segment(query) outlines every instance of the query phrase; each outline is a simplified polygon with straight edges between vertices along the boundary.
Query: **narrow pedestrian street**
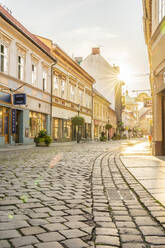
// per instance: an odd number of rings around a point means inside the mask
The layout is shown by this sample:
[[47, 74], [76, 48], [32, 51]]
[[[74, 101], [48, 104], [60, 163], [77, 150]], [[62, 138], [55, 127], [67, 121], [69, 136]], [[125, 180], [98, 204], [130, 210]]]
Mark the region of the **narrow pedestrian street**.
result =
[[143, 140], [126, 140], [128, 141], [94, 142], [82, 143], [78, 145], [74, 143], [57, 144], [48, 148], [41, 148], [31, 147], [25, 150], [19, 149], [0, 152], [0, 238], [0, 248], [6, 248], [10, 247], [43, 248], [110, 248], [114, 247], [131, 248], [165, 248], [165, 207], [156, 201], [152, 196], [137, 180], [133, 171], [129, 172], [130, 163], [127, 169], [127, 162], [137, 163], [135, 158], [134, 162], [128, 155], [128, 147], [131, 152], [131, 156], [138, 153], [147, 159], [150, 155], [149, 145]]

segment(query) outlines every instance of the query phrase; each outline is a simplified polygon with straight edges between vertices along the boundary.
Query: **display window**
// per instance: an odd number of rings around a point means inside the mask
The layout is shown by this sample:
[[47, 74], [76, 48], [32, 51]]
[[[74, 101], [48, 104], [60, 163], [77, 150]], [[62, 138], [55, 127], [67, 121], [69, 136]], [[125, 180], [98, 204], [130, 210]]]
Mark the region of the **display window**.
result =
[[38, 135], [39, 131], [43, 129], [46, 129], [46, 115], [41, 113], [34, 112], [30, 112], [29, 115], [29, 122], [30, 120], [29, 127], [29, 136], [32, 138]]

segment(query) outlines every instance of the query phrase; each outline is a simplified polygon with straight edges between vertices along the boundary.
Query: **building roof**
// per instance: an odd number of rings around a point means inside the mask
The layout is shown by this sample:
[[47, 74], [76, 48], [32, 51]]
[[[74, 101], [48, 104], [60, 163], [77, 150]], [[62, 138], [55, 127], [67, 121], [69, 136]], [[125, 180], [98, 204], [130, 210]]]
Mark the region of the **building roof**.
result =
[[97, 90], [94, 88], [93, 87], [93, 92], [102, 98], [107, 102], [110, 104], [111, 104], [111, 102]]
[[29, 31], [18, 21], [4, 8], [0, 5], [0, 17], [1, 17], [7, 22], [20, 32], [22, 34], [34, 44], [43, 52], [53, 60], [56, 62], [57, 62], [55, 58], [51, 55], [50, 50], [51, 49], [47, 46], [33, 34]]

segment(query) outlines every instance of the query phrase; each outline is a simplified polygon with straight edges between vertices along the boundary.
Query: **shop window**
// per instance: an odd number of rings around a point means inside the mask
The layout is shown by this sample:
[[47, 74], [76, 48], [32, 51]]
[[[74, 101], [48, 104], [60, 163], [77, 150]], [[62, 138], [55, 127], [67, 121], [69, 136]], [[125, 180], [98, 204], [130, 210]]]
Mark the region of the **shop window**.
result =
[[64, 124], [63, 129], [63, 137], [66, 138], [70, 138], [71, 136], [71, 122], [67, 120], [64, 120], [64, 122], [63, 126]]
[[54, 139], [58, 139], [59, 137], [58, 131], [59, 129], [59, 120], [57, 119], [53, 119], [53, 137]]
[[30, 130], [30, 137], [34, 137], [37, 136], [38, 132], [43, 129], [46, 129], [46, 115], [44, 114], [39, 113], [35, 112], [30, 112], [29, 116], [30, 124], [29, 122]]
[[0, 44], [0, 68], [1, 72], [3, 72], [7, 73], [8, 71], [8, 47], [6, 45], [2, 44]]
[[32, 64], [32, 84], [35, 84], [37, 81], [37, 66], [34, 64]]
[[23, 80], [24, 80], [24, 57], [20, 55], [18, 57], [18, 79]]

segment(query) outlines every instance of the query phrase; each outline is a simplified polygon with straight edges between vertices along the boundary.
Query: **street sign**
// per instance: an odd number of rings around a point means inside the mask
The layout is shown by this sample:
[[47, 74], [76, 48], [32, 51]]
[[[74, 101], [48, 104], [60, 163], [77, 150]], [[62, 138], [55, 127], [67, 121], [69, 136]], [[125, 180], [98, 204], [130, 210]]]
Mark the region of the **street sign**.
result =
[[7, 93], [1, 92], [0, 93], [0, 101], [2, 101], [7, 103], [11, 103], [11, 95]]
[[26, 94], [22, 93], [20, 94], [13, 94], [13, 104], [16, 105], [25, 105], [26, 103]]
[[16, 133], [16, 109], [12, 109], [12, 132], [13, 134]]

